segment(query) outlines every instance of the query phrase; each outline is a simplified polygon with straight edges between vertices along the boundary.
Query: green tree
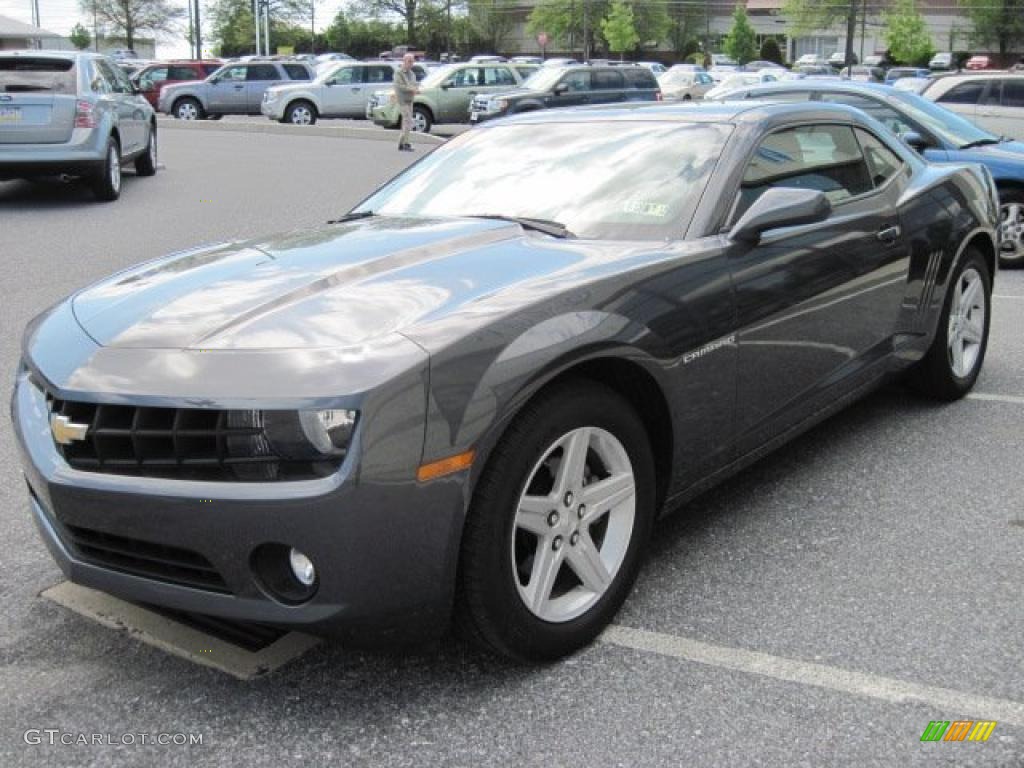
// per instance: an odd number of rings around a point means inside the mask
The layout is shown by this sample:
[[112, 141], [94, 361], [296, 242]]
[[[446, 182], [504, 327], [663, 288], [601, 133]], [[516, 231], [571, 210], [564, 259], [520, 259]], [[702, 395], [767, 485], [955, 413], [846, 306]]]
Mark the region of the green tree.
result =
[[698, 50], [698, 36], [704, 27], [704, 10], [689, 3], [675, 3], [669, 5], [669, 25], [666, 35], [678, 60], [682, 60]]
[[960, 0], [960, 5], [965, 11], [972, 24], [971, 40], [982, 46], [995, 46], [1003, 57], [1013, 50], [1020, 50], [1024, 45], [1024, 0]]
[[546, 33], [553, 44], [566, 46], [570, 50], [574, 50], [581, 45], [583, 34], [583, 9], [581, 0], [540, 0], [528, 16], [527, 30], [532, 34]]
[[672, 29], [672, 20], [667, 9], [668, 4], [662, 0], [632, 0], [628, 3], [632, 9], [634, 18], [634, 25], [641, 45], [657, 44], [667, 39]]
[[418, 42], [417, 33], [418, 23], [425, 6], [429, 5], [429, 0], [352, 0], [348, 5], [349, 10], [355, 17], [367, 19], [384, 20], [391, 18], [400, 18], [405, 28], [405, 44], [414, 45]]
[[468, 20], [474, 34], [479, 41], [483, 50], [496, 53], [502, 50], [514, 26], [513, 3], [508, 0], [468, 0]]
[[738, 63], [743, 64], [754, 59], [757, 54], [756, 35], [747, 15], [744, 5], [737, 4], [733, 14], [733, 25], [724, 41], [724, 51]]
[[[216, 41], [219, 55], [229, 57], [254, 53], [256, 49], [254, 23], [251, 0], [215, 0], [207, 9], [211, 40]], [[305, 0], [270, 0], [270, 34], [271, 52], [279, 46], [295, 45], [297, 52], [309, 49], [309, 28], [304, 26], [305, 44], [292, 28], [309, 17], [310, 4]]]
[[896, 0], [892, 8], [884, 14], [885, 38], [891, 56], [896, 62], [911, 65], [926, 65], [935, 52], [934, 46], [924, 18], [916, 9], [914, 0]]
[[123, 37], [127, 48], [133, 48], [137, 33], [149, 33], [156, 36], [172, 34], [178, 29], [180, 21], [186, 16], [186, 11], [169, 0], [79, 0], [83, 14], [94, 16], [105, 26], [111, 36]]
[[862, 6], [862, 0], [784, 0], [783, 13], [789, 23], [789, 32], [794, 38], [820, 29], [826, 30], [831, 28], [841, 21], [845, 21], [846, 31], [845, 60], [851, 63], [853, 59], [853, 47], [859, 13]]
[[76, 49], [81, 50], [87, 49], [91, 43], [91, 36], [88, 30], [80, 23], [76, 23], [70, 32], [69, 39]]
[[759, 52], [759, 58], [764, 61], [769, 61], [783, 65], [783, 54], [776, 40], [772, 38], [767, 38], [763, 43]]
[[620, 59], [625, 51], [631, 50], [641, 41], [635, 26], [633, 9], [623, 0], [613, 0], [607, 16], [600, 23], [602, 33], [607, 42], [610, 51], [620, 54]]

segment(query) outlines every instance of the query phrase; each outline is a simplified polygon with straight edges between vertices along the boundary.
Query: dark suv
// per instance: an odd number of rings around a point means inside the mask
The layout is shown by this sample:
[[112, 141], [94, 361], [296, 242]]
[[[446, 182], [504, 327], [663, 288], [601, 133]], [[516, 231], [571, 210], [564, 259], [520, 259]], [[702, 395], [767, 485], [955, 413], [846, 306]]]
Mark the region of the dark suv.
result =
[[656, 78], [648, 68], [636, 66], [577, 66], [541, 68], [518, 89], [476, 96], [470, 105], [470, 119], [473, 123], [505, 115], [541, 109], [632, 101], [660, 101], [662, 97]]
[[203, 80], [222, 66], [222, 62], [214, 60], [206, 61], [173, 61], [150, 64], [131, 76], [131, 78], [141, 93], [155, 109], [158, 105], [159, 95], [164, 85], [175, 82], [179, 82]]

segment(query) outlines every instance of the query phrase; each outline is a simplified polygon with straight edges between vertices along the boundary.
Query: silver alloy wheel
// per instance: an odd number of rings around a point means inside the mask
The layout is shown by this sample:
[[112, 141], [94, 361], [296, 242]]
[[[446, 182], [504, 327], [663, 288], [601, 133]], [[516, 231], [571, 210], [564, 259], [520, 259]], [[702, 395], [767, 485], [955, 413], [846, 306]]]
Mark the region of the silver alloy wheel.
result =
[[517, 504], [511, 550], [513, 573], [522, 603], [538, 618], [555, 623], [568, 622], [592, 608], [606, 592], [623, 564], [631, 540], [636, 516], [636, 490], [633, 469], [624, 445], [611, 433], [598, 427], [583, 427], [568, 432], [550, 445], [532, 470]]
[[115, 191], [120, 191], [121, 183], [121, 166], [119, 156], [119, 152], [117, 146], [113, 144], [109, 147], [108, 154], [109, 177], [111, 188]]
[[427, 128], [427, 120], [423, 113], [418, 111], [413, 111], [412, 128], [412, 132], [426, 132]]
[[965, 378], [973, 372], [979, 358], [987, 320], [987, 311], [984, 284], [978, 271], [972, 267], [965, 270], [959, 277], [955, 286], [949, 312], [949, 323], [947, 336], [949, 359], [952, 371], [958, 378]]
[[189, 100], [178, 105], [176, 112], [177, 117], [182, 120], [194, 120], [198, 119], [198, 111], [195, 104]]
[[312, 121], [312, 113], [309, 107], [305, 105], [299, 105], [291, 109], [290, 122], [297, 125], [309, 125]]
[[1001, 258], [1008, 261], [1014, 261], [1024, 258], [1024, 203], [1016, 202], [1011, 202], [1002, 205], [1000, 211], [1000, 224]]

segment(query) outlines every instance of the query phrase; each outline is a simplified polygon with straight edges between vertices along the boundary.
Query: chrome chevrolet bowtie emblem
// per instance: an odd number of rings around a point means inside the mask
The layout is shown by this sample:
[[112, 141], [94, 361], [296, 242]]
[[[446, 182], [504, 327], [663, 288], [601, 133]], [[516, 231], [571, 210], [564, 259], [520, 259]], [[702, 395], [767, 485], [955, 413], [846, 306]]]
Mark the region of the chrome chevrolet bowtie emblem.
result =
[[61, 445], [68, 445], [76, 441], [80, 441], [85, 439], [88, 429], [88, 425], [75, 423], [71, 421], [70, 417], [60, 414], [51, 414], [50, 419], [50, 427], [55, 442]]

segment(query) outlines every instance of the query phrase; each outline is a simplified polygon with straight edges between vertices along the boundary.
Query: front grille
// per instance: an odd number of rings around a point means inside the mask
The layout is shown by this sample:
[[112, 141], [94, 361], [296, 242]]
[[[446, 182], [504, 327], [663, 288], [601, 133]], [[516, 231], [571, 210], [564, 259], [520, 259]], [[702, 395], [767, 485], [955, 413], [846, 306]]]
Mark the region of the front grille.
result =
[[224, 593], [231, 593], [221, 575], [205, 557], [193, 551], [114, 535], [82, 527], [64, 524], [63, 528], [66, 532], [71, 546], [80, 559], [120, 572], [194, 588]]
[[100, 404], [60, 400], [48, 397], [50, 414], [67, 416], [73, 423], [89, 425], [84, 439], [57, 445], [64, 459], [75, 469], [100, 473], [212, 481], [279, 481], [308, 479], [325, 476], [337, 468], [334, 462], [283, 459], [274, 452], [264, 435], [261, 412], [202, 409], [146, 407]]

